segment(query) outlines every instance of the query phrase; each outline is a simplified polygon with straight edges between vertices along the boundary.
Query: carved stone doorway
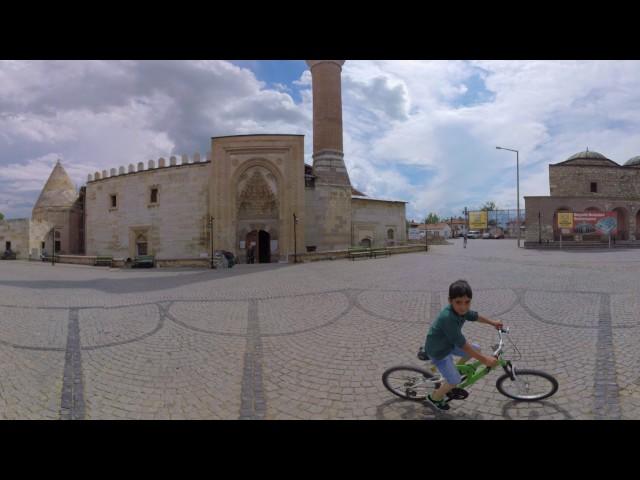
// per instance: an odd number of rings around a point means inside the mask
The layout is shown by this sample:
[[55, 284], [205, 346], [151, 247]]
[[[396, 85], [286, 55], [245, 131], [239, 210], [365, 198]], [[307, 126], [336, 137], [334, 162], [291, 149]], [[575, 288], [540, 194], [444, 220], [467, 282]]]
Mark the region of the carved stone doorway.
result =
[[269, 233], [263, 230], [253, 230], [247, 234], [246, 239], [247, 257], [248, 263], [270, 263], [271, 257], [270, 239], [271, 237]]

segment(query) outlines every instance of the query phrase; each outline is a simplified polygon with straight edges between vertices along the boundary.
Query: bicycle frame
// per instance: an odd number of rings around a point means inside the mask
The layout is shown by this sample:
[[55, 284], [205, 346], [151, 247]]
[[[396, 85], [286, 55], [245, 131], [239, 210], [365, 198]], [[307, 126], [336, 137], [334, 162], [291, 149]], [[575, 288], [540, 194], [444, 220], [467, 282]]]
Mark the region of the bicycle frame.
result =
[[[456, 365], [457, 369], [461, 376], [467, 375], [464, 381], [456, 385], [457, 388], [461, 388], [463, 389], [475, 383], [484, 377], [491, 371], [499, 366], [505, 369], [505, 371], [515, 378], [511, 362], [502, 358], [504, 342], [502, 334], [510, 332], [508, 329], [498, 330], [499, 339], [499, 343], [492, 356], [498, 357], [498, 366], [491, 368], [486, 366], [477, 360], [469, 364], [464, 364]], [[484, 368], [478, 368], [482, 366]]]

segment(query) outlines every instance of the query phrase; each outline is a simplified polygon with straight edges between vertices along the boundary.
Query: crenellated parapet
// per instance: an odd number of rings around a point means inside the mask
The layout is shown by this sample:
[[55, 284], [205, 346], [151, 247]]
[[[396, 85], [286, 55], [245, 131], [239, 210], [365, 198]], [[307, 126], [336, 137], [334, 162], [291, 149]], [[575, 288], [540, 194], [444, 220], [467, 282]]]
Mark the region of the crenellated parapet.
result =
[[164, 157], [160, 157], [157, 161], [152, 159], [148, 160], [145, 167], [145, 162], [138, 162], [136, 167], [132, 162], [128, 167], [122, 166], [115, 168], [110, 168], [109, 172], [108, 170], [97, 171], [93, 174], [88, 174], [87, 182], [93, 182], [119, 176], [139, 173], [144, 171], [157, 170], [166, 168], [179, 167], [186, 165], [190, 165], [204, 163], [212, 161], [212, 153], [208, 151], [204, 160], [199, 153], [194, 153], [190, 158], [187, 154], [180, 155], [180, 161], [179, 163], [176, 156], [170, 156], [168, 162]]

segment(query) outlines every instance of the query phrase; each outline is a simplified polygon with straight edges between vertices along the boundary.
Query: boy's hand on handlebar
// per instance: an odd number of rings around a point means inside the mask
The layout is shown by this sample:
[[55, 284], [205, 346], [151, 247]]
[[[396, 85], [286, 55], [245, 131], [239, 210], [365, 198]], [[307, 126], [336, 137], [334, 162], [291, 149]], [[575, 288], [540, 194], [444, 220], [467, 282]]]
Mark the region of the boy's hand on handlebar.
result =
[[498, 330], [500, 330], [504, 328], [504, 326], [503, 322], [499, 320], [495, 320], [494, 323], [494, 327]]
[[497, 358], [492, 356], [485, 356], [482, 362], [482, 363], [488, 367], [492, 368], [498, 365], [499, 362]]

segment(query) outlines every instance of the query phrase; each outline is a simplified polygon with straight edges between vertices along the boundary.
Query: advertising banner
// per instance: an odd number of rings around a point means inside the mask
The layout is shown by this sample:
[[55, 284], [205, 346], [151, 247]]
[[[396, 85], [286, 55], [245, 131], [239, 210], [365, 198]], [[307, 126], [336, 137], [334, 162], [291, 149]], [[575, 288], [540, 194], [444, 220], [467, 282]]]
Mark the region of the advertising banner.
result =
[[585, 212], [577, 213], [577, 212], [573, 214], [574, 220], [574, 229], [575, 233], [584, 234], [589, 234], [594, 233], [606, 235], [608, 234], [613, 235], [617, 234], [617, 212]]
[[573, 213], [569, 212], [559, 212], [557, 215], [558, 227], [562, 229], [573, 229], [574, 223]]
[[487, 211], [468, 211], [469, 225], [469, 229], [474, 230], [487, 229]]

